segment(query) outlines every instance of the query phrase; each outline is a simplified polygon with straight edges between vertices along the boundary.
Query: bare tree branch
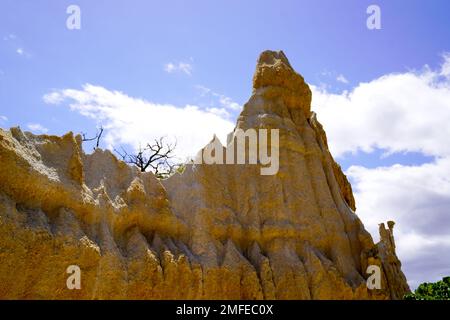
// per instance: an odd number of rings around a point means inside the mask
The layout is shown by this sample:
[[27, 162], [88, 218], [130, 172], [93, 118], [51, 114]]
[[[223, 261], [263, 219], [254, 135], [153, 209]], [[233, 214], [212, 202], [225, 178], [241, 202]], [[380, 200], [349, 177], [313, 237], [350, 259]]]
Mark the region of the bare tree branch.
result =
[[159, 178], [165, 178], [172, 174], [179, 166], [171, 161], [174, 157], [174, 151], [176, 147], [176, 143], [164, 143], [164, 137], [162, 137], [154, 140], [154, 143], [149, 143], [144, 147], [140, 146], [136, 154], [129, 154], [122, 146], [120, 150], [113, 149], [122, 159], [126, 163], [134, 165], [139, 168], [141, 172], [151, 171]]
[[84, 142], [91, 141], [96, 141], [96, 143], [94, 149], [94, 150], [98, 148], [100, 143], [101, 138], [104, 131], [104, 128], [101, 126], [97, 131], [96, 135], [92, 138], [87, 138], [85, 133], [81, 132], [82, 137], [82, 141]]

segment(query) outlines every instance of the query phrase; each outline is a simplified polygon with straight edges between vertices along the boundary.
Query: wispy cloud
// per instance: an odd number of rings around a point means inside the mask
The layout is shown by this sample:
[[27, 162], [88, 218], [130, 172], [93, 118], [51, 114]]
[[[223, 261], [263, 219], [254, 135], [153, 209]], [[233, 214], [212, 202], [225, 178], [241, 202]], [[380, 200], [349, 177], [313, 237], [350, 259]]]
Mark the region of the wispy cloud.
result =
[[16, 53], [20, 56], [27, 58], [30, 58], [31, 56], [31, 54], [21, 47], [19, 47], [16, 49]]
[[341, 84], [347, 85], [351, 82], [343, 74], [335, 71], [332, 71], [325, 69], [324, 70], [316, 74], [314, 83], [316, 87], [324, 91], [336, 92], [336, 91], [341, 89], [340, 83]]
[[7, 42], [8, 42], [8, 47], [13, 50], [14, 50], [17, 55], [27, 58], [29, 58], [32, 56], [30, 52], [24, 49], [24, 47], [26, 47], [21, 39], [16, 35], [12, 33], [9, 34], [4, 36], [3, 35], [3, 40]]
[[341, 74], [337, 76], [336, 80], [339, 82], [346, 84], [350, 83], [349, 82], [345, 77], [345, 76]]
[[231, 98], [225, 95], [216, 92], [209, 88], [202, 85], [196, 85], [195, 87], [199, 90], [202, 96], [209, 96], [214, 98], [217, 99], [217, 103], [223, 108], [233, 111], [238, 111], [242, 109], [242, 106]]
[[442, 65], [440, 75], [446, 77], [446, 78], [450, 78], [450, 52], [447, 52], [442, 55], [444, 62]]
[[18, 37], [14, 34], [10, 33], [10, 34], [4, 36], [3, 39], [5, 41], [15, 40]]
[[94, 120], [105, 128], [105, 142], [109, 149], [123, 145], [129, 145], [136, 149], [141, 145], [160, 137], [165, 136], [169, 139], [177, 139], [177, 155], [183, 159], [189, 156], [193, 156], [210, 141], [215, 133], [224, 143], [228, 133], [233, 130], [234, 124], [224, 117], [221, 113], [214, 110], [203, 110], [195, 105], [176, 106], [168, 104], [160, 104], [145, 100], [131, 97], [119, 91], [112, 91], [100, 86], [85, 84], [81, 90], [71, 89], [57, 90], [43, 96], [43, 100], [47, 103], [59, 104], [67, 102], [70, 109], [86, 117]]
[[171, 73], [180, 72], [184, 73], [188, 75], [191, 75], [193, 70], [193, 66], [189, 63], [185, 62], [178, 62], [176, 63], [170, 62], [164, 65], [164, 69], [167, 73]]
[[0, 115], [0, 122], [7, 122], [8, 120], [8, 118], [6, 116], [2, 115]]
[[39, 133], [47, 133], [48, 131], [48, 129], [40, 124], [38, 123], [29, 123], [27, 126], [29, 130]]
[[44, 102], [48, 104], [58, 104], [64, 100], [66, 98], [60, 92], [56, 91], [55, 91], [44, 95], [43, 98]]

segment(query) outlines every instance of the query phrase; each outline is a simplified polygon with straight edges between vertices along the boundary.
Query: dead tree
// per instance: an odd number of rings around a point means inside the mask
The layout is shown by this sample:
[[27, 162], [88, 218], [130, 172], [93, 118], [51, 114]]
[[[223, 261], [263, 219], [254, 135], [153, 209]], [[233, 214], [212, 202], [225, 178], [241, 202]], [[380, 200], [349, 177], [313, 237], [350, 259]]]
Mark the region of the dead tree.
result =
[[96, 135], [92, 138], [87, 138], [85, 133], [81, 132], [82, 140], [83, 142], [92, 141], [96, 141], [94, 148], [93, 148], [94, 150], [98, 148], [99, 146], [100, 141], [103, 133], [104, 131], [104, 129], [101, 125], [101, 127], [97, 129], [97, 131]]
[[155, 139], [153, 144], [148, 143], [145, 147], [139, 147], [137, 153], [133, 154], [128, 153], [122, 146], [121, 151], [114, 149], [114, 150], [122, 159], [126, 163], [134, 165], [139, 168], [141, 172], [151, 171], [159, 178], [165, 178], [171, 175], [171, 174], [179, 167], [170, 160], [174, 158], [174, 151], [176, 146], [176, 142], [172, 144], [163, 142], [164, 138], [163, 137], [159, 139]]

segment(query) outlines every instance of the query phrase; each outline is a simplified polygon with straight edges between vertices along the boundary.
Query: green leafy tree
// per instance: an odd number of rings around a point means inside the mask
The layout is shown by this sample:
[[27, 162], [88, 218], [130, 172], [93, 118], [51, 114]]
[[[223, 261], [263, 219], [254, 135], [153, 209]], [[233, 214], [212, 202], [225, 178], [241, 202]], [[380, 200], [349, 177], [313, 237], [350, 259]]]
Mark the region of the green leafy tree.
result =
[[414, 293], [409, 294], [404, 297], [407, 300], [450, 300], [450, 277], [444, 277], [443, 279], [437, 282], [433, 283], [424, 283], [420, 284], [418, 288], [416, 289]]

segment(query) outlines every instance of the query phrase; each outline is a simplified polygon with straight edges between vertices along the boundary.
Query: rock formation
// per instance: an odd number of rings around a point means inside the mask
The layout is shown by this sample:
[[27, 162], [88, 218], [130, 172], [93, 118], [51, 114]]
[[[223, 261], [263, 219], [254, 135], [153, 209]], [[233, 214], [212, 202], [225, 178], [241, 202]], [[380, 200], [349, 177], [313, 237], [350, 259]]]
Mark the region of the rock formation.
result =
[[[350, 184], [329, 152], [325, 132], [310, 109], [311, 91], [300, 75], [295, 72], [282, 52], [265, 51], [259, 58], [253, 82], [253, 92], [238, 118], [235, 132], [230, 134], [231, 141], [237, 129], [279, 129], [279, 171], [274, 175], [260, 175], [260, 164], [187, 164], [184, 172], [160, 181], [151, 173], [142, 173], [120, 161], [110, 152], [98, 149], [87, 155], [81, 149], [81, 138], [70, 133], [63, 136], [34, 135], [16, 128], [0, 132], [0, 298], [51, 299], [390, 299], [400, 299], [409, 289], [396, 256], [391, 222], [388, 229], [380, 225], [381, 242], [376, 245], [354, 211], [355, 205]], [[66, 268], [71, 265], [79, 265], [81, 272], [81, 290], [68, 290]], [[382, 280], [381, 289], [368, 289], [366, 284], [368, 265], [380, 266]]]

